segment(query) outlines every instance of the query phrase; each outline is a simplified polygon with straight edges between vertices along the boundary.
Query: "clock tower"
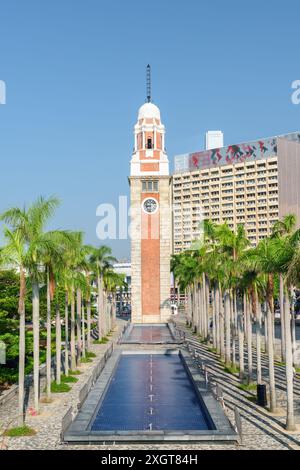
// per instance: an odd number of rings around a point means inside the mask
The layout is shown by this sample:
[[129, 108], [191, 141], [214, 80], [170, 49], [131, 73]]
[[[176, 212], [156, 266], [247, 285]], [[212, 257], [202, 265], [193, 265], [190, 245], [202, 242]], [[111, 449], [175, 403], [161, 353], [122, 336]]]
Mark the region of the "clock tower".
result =
[[147, 102], [140, 107], [136, 124], [134, 128], [134, 147], [131, 161], [129, 178], [131, 203], [130, 209], [131, 223], [131, 269], [132, 323], [166, 323], [170, 316], [170, 261], [172, 228], [171, 227], [171, 198], [169, 168], [169, 164], [165, 148], [165, 128], [161, 121], [160, 111], [158, 107], [151, 102], [150, 83], [150, 66], [147, 66]]

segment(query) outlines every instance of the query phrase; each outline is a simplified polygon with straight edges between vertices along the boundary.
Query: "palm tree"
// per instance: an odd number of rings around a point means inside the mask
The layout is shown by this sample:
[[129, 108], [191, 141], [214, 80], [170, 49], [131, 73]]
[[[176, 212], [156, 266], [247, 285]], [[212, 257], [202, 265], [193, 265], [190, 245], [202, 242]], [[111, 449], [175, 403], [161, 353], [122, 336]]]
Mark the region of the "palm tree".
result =
[[[257, 377], [257, 384], [262, 383], [261, 348], [261, 328], [262, 304], [264, 300], [266, 313], [265, 328], [265, 343], [267, 347], [269, 372], [270, 406], [271, 413], [276, 411], [276, 395], [274, 361], [274, 281], [278, 276], [280, 280], [280, 298], [282, 317], [282, 352], [286, 359], [287, 405], [287, 417], [286, 426], [290, 431], [295, 428], [293, 404], [293, 352], [291, 322], [293, 328], [293, 302], [294, 288], [300, 285], [300, 230], [294, 232], [295, 216], [289, 215], [275, 225], [272, 236], [261, 241], [256, 248], [250, 249], [243, 227], [239, 227], [236, 233], [232, 232], [226, 224], [218, 226], [209, 221], [204, 221], [204, 244], [198, 249], [184, 252], [172, 258], [172, 271], [180, 289], [185, 290], [188, 296], [187, 319], [203, 335], [206, 331], [206, 322], [209, 317], [208, 282], [212, 292], [213, 320], [213, 341], [217, 351], [228, 365], [232, 354], [232, 364], [235, 365], [235, 348], [236, 326], [238, 326], [240, 373], [241, 381], [244, 374], [244, 329], [247, 333], [248, 363], [248, 381], [251, 382], [253, 373], [252, 354], [252, 316], [256, 323]], [[238, 307], [241, 293], [244, 299], [244, 308]]]
[[85, 355], [85, 317], [84, 304], [86, 305], [87, 319], [87, 350], [90, 351], [91, 337], [91, 300], [92, 288], [91, 279], [93, 276], [93, 265], [90, 261], [90, 258], [94, 251], [94, 247], [89, 245], [85, 245], [82, 250], [81, 254], [83, 258], [81, 265], [84, 275], [84, 284], [82, 290], [83, 290], [84, 300], [82, 308], [82, 317], [83, 339], [83, 349]]
[[111, 301], [109, 306], [108, 319], [108, 329], [112, 330], [115, 324], [116, 308], [116, 292], [118, 288], [121, 289], [124, 284], [124, 275], [116, 273], [113, 269], [108, 269], [104, 271], [104, 278], [103, 276], [105, 291], [106, 289], [106, 298], [111, 297]]
[[39, 294], [40, 284], [42, 277], [42, 260], [43, 254], [52, 242], [50, 232], [45, 232], [45, 227], [52, 215], [59, 204], [58, 198], [52, 197], [45, 199], [40, 196], [26, 211], [26, 208], [21, 209], [17, 207], [9, 209], [2, 214], [1, 218], [12, 227], [12, 231], [18, 231], [27, 248], [26, 259], [26, 267], [30, 279], [32, 290], [32, 310], [33, 332], [33, 351], [34, 365], [33, 369], [34, 387], [34, 407], [38, 413], [39, 407]]
[[[282, 220], [279, 220], [273, 225], [271, 238], [281, 239], [290, 235], [291, 235], [295, 228], [296, 224], [296, 216], [293, 214], [289, 214], [284, 216]], [[284, 286], [283, 273], [279, 271], [279, 299], [280, 303], [281, 325], [281, 358], [284, 363], [285, 361], [285, 326], [284, 321], [285, 317], [284, 310]]]
[[255, 271], [260, 272], [265, 278], [266, 283], [265, 298], [267, 313], [267, 334], [268, 348], [269, 370], [270, 405], [271, 412], [276, 412], [277, 405], [276, 395], [274, 361], [274, 337], [273, 333], [274, 325], [274, 273], [278, 270], [277, 251], [274, 239], [266, 238], [261, 241], [256, 248], [252, 250], [248, 257], [248, 260]]
[[98, 248], [94, 248], [93, 252], [90, 257], [90, 261], [94, 266], [94, 271], [96, 274], [98, 294], [98, 334], [100, 340], [106, 333], [105, 328], [104, 305], [104, 293], [103, 278], [104, 270], [117, 260], [112, 256], [112, 252], [111, 248], [103, 245]]
[[92, 288], [90, 276], [90, 273], [86, 273], [86, 279], [85, 300], [86, 304], [87, 320], [87, 349], [89, 352], [91, 345], [91, 300]]
[[[264, 290], [264, 284], [262, 278], [255, 269], [245, 269], [242, 270], [243, 276], [240, 283], [240, 287], [244, 294], [245, 303], [244, 306], [245, 319], [247, 336], [248, 362], [248, 383], [251, 384], [253, 377], [252, 343], [252, 326], [250, 308], [251, 307], [256, 326], [256, 343], [257, 365], [257, 383], [261, 384], [262, 379], [261, 358], [261, 297]], [[243, 267], [252, 255], [252, 251], [250, 250], [244, 254], [241, 259], [240, 266]]]
[[[65, 288], [65, 322], [64, 320], [65, 328], [65, 342], [64, 359], [64, 363], [65, 375], [68, 376], [69, 374], [69, 299], [68, 292]], [[65, 282], [64, 284], [64, 289], [65, 287]]]
[[[51, 364], [52, 360], [51, 353], [51, 304], [53, 300], [57, 283], [61, 281], [63, 276], [63, 271], [65, 266], [67, 255], [70, 249], [73, 249], [77, 240], [76, 239], [73, 232], [70, 232], [57, 230], [48, 233], [47, 236], [49, 238], [48, 243], [45, 247], [42, 254], [42, 260], [46, 273], [47, 297], [47, 337], [46, 360], [46, 387], [47, 399], [50, 400], [51, 396]], [[61, 354], [61, 328], [59, 307], [57, 299], [55, 308], [56, 328], [56, 378], [57, 384], [60, 384]]]
[[74, 260], [74, 267], [77, 271], [76, 284], [76, 288], [77, 292], [76, 296], [77, 310], [77, 361], [80, 365], [81, 356], [85, 358], [85, 325], [84, 321], [83, 300], [83, 293], [87, 291], [87, 286], [86, 273], [88, 273], [90, 268], [90, 264], [88, 258], [92, 251], [92, 247], [88, 245], [82, 245], [78, 244]]
[[284, 341], [286, 376], [287, 398], [287, 407], [286, 428], [291, 431], [295, 429], [294, 406], [293, 375], [293, 354], [292, 339], [291, 324], [294, 320], [293, 308], [291, 308], [291, 302], [293, 302], [293, 286], [299, 284], [299, 272], [297, 268], [297, 262], [299, 255], [300, 229], [293, 233], [283, 236], [275, 238], [274, 243], [276, 249], [277, 261], [282, 278], [283, 284], [283, 305]]
[[18, 231], [13, 232], [6, 228], [4, 230], [4, 235], [6, 242], [6, 246], [0, 250], [0, 265], [10, 265], [19, 271], [19, 299], [18, 303], [19, 325], [19, 373], [18, 377], [19, 386], [18, 390], [19, 396], [19, 419], [18, 417], [19, 426], [23, 426], [25, 418], [24, 410], [25, 366], [25, 308], [26, 286], [25, 268], [26, 262], [26, 249], [22, 233]]
[[[238, 271], [239, 267], [239, 261], [244, 252], [248, 249], [250, 243], [246, 236], [244, 226], [239, 224], [236, 232], [232, 231], [226, 222], [218, 227], [216, 231], [218, 240], [219, 240], [221, 250], [228, 258], [230, 260], [226, 267], [231, 270], [226, 274], [229, 281], [229, 287], [228, 285], [229, 292], [225, 294], [225, 299], [227, 299], [227, 309], [232, 311], [231, 320], [228, 321], [227, 328], [231, 327], [232, 339], [232, 365], [235, 366], [235, 347], [237, 323], [237, 279], [240, 274]], [[230, 341], [230, 333], [227, 333], [227, 340]], [[230, 317], [229, 311], [227, 316]]]
[[[82, 244], [83, 236], [83, 232], [72, 232], [71, 237], [71, 242], [64, 254], [63, 266], [61, 268], [60, 272], [61, 280], [65, 294], [65, 374], [68, 375], [69, 371], [69, 345], [70, 347], [71, 365], [71, 369], [75, 371], [76, 365], [75, 326], [75, 288], [77, 273], [75, 268], [78, 250]], [[70, 330], [70, 339], [69, 336], [69, 306], [71, 307]]]

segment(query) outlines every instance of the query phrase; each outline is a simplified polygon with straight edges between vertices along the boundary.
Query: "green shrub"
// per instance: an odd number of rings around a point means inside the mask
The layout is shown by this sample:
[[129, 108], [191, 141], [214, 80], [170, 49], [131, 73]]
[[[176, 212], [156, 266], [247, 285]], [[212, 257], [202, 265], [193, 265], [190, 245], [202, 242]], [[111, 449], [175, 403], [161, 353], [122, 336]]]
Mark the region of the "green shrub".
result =
[[224, 370], [227, 373], [234, 375], [238, 373], [239, 372], [239, 368], [238, 367], [228, 366], [225, 365]]
[[22, 425], [24, 426], [12, 428], [7, 430], [2, 434], [5, 436], [12, 437], [31, 436], [35, 435], [36, 433], [36, 431], [29, 427], [25, 425]]
[[244, 391], [252, 391], [256, 390], [257, 386], [255, 383], [250, 383], [252, 384], [242, 384], [238, 385], [238, 388]]
[[91, 359], [87, 357], [81, 359], [81, 363], [88, 363], [92, 362], [92, 359]]
[[71, 387], [67, 384], [63, 382], [60, 382], [62, 383], [58, 385], [54, 380], [51, 384], [51, 392], [54, 393], [65, 393], [70, 391], [71, 389]]
[[216, 354], [217, 353], [217, 349], [215, 348], [208, 348], [209, 351]]
[[96, 354], [92, 352], [88, 351], [86, 353], [86, 357], [91, 358], [95, 358], [96, 356]]
[[75, 377], [71, 375], [67, 376], [66, 375], [62, 375], [61, 378], [61, 382], [64, 383], [74, 383], [78, 382], [78, 379]]
[[83, 374], [82, 373], [82, 372], [78, 370], [69, 370], [69, 375], [74, 376]]
[[97, 339], [99, 340], [94, 340], [93, 344], [105, 344], [110, 340], [106, 337], [103, 337], [101, 340]]

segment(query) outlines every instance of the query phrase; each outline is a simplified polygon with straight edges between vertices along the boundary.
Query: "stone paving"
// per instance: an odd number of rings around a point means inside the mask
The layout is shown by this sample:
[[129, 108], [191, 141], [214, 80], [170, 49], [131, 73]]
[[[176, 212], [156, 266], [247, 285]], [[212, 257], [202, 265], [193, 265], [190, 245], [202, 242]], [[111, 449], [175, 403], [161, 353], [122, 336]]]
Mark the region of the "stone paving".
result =
[[[37, 432], [35, 436], [11, 438], [0, 436], [0, 449], [52, 449], [61, 448], [60, 441], [62, 419], [71, 405], [75, 411], [79, 402], [79, 393], [84, 384], [87, 382], [98, 361], [102, 358], [110, 346], [112, 341], [116, 342], [124, 326], [124, 321], [120, 320], [110, 340], [107, 344], [95, 345], [92, 340], [90, 351], [98, 355], [89, 363], [84, 363], [78, 368], [82, 374], [76, 376], [79, 382], [71, 384], [71, 390], [67, 393], [60, 393], [52, 394], [53, 401], [50, 403], [43, 403], [43, 399], [44, 395], [43, 390], [45, 385], [44, 380], [41, 380], [41, 397], [40, 412], [36, 417], [27, 412], [26, 417], [26, 424]], [[18, 396], [14, 396], [10, 401], [0, 406], [0, 425], [2, 430], [12, 427], [17, 426], [18, 402]], [[30, 386], [28, 406], [28, 410], [33, 406], [32, 387]]]
[[[237, 388], [238, 381], [236, 377], [225, 373], [219, 361], [206, 345], [201, 344], [196, 336], [181, 323], [179, 327], [186, 332], [186, 338], [192, 349], [197, 349], [201, 361], [205, 362], [212, 382], [221, 384], [224, 394], [225, 403], [229, 419], [234, 423], [234, 406], [238, 407], [242, 419], [243, 435], [242, 445], [219, 443], [175, 444], [151, 444], [85, 445], [73, 445], [62, 444], [60, 436], [62, 419], [71, 404], [76, 409], [80, 390], [89, 377], [97, 361], [103, 356], [109, 345], [93, 345], [91, 350], [98, 355], [92, 363], [84, 364], [79, 368], [82, 372], [77, 383], [72, 385], [72, 389], [69, 393], [55, 394], [53, 402], [49, 404], [41, 404], [41, 413], [37, 416], [27, 416], [27, 424], [38, 432], [35, 436], [14, 438], [0, 438], [1, 448], [14, 449], [52, 449], [77, 450], [81, 449], [102, 450], [175, 450], [255, 450], [264, 450], [276, 449], [281, 450], [300, 449], [300, 432], [288, 434], [283, 430], [284, 415], [273, 416], [250, 401], [251, 392], [245, 392]], [[0, 407], [0, 420], [2, 427], [11, 426], [16, 415], [17, 405], [17, 397], [14, 397], [7, 403]], [[281, 406], [285, 406], [284, 391], [284, 369], [276, 366], [276, 376], [278, 387], [278, 398]], [[298, 420], [300, 424], [300, 381], [298, 380], [295, 389], [295, 402]], [[125, 322], [118, 322], [118, 328], [112, 337], [115, 341]], [[32, 393], [29, 397], [29, 407], [32, 403]]]
[[[197, 350], [197, 356], [195, 362], [202, 363], [205, 365], [213, 385], [218, 384], [222, 387], [226, 407], [229, 418], [234, 422], [234, 407], [237, 407], [242, 419], [243, 435], [243, 448], [250, 448], [266, 449], [273, 448], [284, 448], [300, 450], [300, 379], [299, 375], [295, 380], [294, 387], [294, 398], [295, 414], [297, 426], [297, 432], [288, 434], [284, 429], [286, 400], [285, 391], [285, 369], [281, 366], [276, 366], [275, 371], [277, 398], [277, 403], [279, 410], [278, 415], [273, 415], [266, 410], [259, 407], [251, 400], [255, 400], [255, 391], [250, 392], [238, 389], [239, 382], [238, 377], [225, 372], [223, 366], [215, 355], [208, 346], [200, 343], [199, 338], [195, 335], [181, 323], [179, 327], [186, 332], [186, 338], [192, 351]], [[263, 371], [263, 378], [267, 384], [267, 358], [263, 355], [262, 359]], [[255, 350], [254, 355], [253, 369], [255, 370], [256, 362]], [[247, 353], [246, 355], [246, 367], [247, 365]]]

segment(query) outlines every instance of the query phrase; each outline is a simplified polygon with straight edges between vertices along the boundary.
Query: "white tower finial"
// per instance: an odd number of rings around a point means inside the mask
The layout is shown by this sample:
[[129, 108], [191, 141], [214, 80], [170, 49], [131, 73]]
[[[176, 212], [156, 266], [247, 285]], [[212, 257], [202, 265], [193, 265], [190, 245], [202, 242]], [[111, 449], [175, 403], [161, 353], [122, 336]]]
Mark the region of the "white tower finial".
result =
[[149, 101], [140, 107], [138, 114], [138, 119], [134, 129], [135, 142], [134, 143], [134, 149], [131, 161], [131, 176], [152, 175], [169, 175], [169, 164], [167, 155], [165, 149], [165, 127], [161, 122], [160, 109], [153, 103]]

